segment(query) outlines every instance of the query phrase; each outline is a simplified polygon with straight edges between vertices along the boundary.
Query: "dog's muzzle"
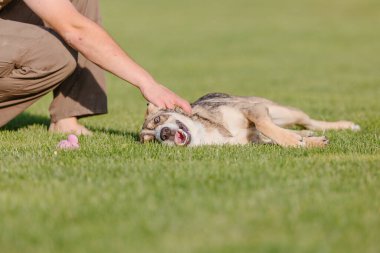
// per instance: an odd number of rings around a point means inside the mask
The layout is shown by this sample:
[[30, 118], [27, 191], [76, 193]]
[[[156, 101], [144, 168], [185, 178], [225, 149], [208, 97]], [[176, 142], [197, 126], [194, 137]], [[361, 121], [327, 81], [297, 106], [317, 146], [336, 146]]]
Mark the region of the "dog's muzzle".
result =
[[185, 146], [189, 144], [191, 140], [191, 134], [185, 129], [180, 129], [182, 128], [175, 130], [171, 129], [168, 127], [163, 127], [160, 132], [160, 139], [163, 141], [168, 141], [166, 140], [173, 141], [176, 145], [181, 146]]
[[160, 136], [161, 140], [164, 141], [169, 139], [173, 139], [173, 138], [175, 135], [176, 131], [174, 130], [172, 130], [168, 127], [164, 127], [161, 129]]

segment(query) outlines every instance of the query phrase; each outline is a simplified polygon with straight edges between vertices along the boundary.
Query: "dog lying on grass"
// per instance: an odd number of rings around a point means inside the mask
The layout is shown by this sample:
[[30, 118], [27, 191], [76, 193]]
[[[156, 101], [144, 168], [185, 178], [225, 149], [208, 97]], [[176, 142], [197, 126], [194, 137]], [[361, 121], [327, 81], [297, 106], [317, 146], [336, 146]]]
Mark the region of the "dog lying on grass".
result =
[[[261, 144], [277, 144], [284, 147], [325, 147], [328, 143], [328, 139], [324, 136], [315, 136], [314, 131], [349, 129], [355, 131], [361, 130], [359, 126], [349, 121], [342, 121], [330, 122], [311, 119], [307, 114], [297, 109], [277, 104], [267, 99], [256, 97], [242, 97], [219, 93], [211, 93], [202, 97], [192, 104], [193, 115], [186, 115], [180, 110], [162, 110], [149, 103], [140, 137], [142, 143], [155, 140], [168, 145], [185, 146], [240, 144], [256, 143]], [[291, 130], [285, 128], [297, 125], [308, 130]]]

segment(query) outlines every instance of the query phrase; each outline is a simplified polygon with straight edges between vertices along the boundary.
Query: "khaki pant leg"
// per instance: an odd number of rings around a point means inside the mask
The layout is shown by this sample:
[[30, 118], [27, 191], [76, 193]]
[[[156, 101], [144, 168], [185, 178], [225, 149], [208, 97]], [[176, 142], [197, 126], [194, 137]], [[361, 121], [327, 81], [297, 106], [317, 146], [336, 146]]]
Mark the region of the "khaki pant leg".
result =
[[[52, 122], [55, 122], [60, 119], [71, 117], [81, 117], [107, 113], [107, 104], [106, 87], [104, 71], [96, 65], [89, 61], [79, 53], [77, 58], [78, 66], [74, 73], [58, 87], [53, 92], [54, 97], [49, 109]], [[44, 25], [44, 22], [29, 9], [22, 0], [13, 0], [0, 14], [0, 18], [38, 25]], [[80, 13], [97, 23], [101, 25], [101, 19], [99, 11], [99, 4], [98, 0], [71, 0], [73, 4]]]
[[56, 36], [41, 27], [18, 22], [0, 19], [0, 103], [0, 126], [4, 125], [44, 95], [48, 93], [60, 84], [76, 69], [76, 62], [73, 56]]
[[[78, 67], [72, 76], [63, 82], [64, 83], [54, 90], [54, 99], [49, 109], [52, 121], [55, 122], [60, 119], [74, 116], [78, 117], [82, 117], [107, 113], [107, 106], [106, 85], [104, 71], [99, 67], [80, 54], [78, 56]], [[73, 4], [80, 13], [100, 25], [101, 23], [101, 19], [99, 9], [99, 0], [71, 0]]]

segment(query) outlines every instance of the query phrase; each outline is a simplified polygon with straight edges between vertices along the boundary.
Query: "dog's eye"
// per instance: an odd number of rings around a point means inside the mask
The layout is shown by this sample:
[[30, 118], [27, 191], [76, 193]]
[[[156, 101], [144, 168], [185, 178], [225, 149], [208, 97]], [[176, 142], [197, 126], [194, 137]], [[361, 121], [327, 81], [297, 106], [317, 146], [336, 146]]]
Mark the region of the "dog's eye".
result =
[[157, 124], [160, 122], [160, 117], [158, 116], [154, 118], [154, 123]]
[[177, 120], [176, 122], [179, 128], [181, 129], [185, 128], [184, 127], [183, 123]]

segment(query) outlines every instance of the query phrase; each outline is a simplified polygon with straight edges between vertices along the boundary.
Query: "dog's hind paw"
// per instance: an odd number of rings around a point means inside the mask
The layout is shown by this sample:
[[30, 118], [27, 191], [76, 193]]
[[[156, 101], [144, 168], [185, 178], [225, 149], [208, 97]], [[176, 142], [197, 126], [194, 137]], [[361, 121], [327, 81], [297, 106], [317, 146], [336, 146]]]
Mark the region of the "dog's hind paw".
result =
[[351, 127], [351, 130], [356, 132], [361, 130], [361, 127], [359, 125], [355, 124], [354, 123]]
[[337, 123], [338, 125], [332, 129], [340, 130], [338, 129], [342, 130], [346, 130], [359, 131], [361, 130], [361, 127], [357, 124], [353, 123], [355, 122], [347, 121], [338, 121]]

